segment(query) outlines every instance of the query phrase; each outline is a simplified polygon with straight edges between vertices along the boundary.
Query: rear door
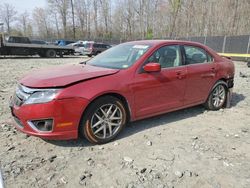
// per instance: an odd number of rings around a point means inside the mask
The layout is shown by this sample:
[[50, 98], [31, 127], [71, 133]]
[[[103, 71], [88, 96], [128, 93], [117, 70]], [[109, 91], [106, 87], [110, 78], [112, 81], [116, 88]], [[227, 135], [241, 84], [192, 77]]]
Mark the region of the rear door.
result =
[[159, 114], [182, 106], [183, 102], [186, 84], [186, 77], [187, 71], [186, 66], [183, 66], [181, 53], [180, 46], [176, 45], [162, 47], [155, 51], [146, 61], [144, 65], [151, 62], [160, 63], [162, 68], [160, 72], [150, 72], [152, 73], [142, 72], [136, 73], [133, 86], [132, 87], [134, 94], [134, 98], [136, 110], [136, 118], [139, 118], [147, 116], [151, 116], [155, 114]]
[[211, 55], [202, 48], [200, 47], [188, 45], [183, 45], [183, 49], [185, 56], [185, 62], [187, 66], [187, 85], [186, 92], [184, 100], [186, 105], [194, 104], [204, 102], [206, 99], [208, 95], [209, 91], [212, 86], [213, 85], [216, 74], [216, 65], [213, 61], [213, 59]]

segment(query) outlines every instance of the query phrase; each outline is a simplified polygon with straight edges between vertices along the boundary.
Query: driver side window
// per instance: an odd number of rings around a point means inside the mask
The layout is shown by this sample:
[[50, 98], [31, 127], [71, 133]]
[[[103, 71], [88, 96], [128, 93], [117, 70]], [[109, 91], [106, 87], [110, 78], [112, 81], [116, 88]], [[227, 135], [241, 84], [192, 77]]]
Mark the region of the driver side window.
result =
[[146, 63], [152, 62], [157, 63], [159, 63], [161, 66], [161, 68], [176, 67], [180, 66], [182, 65], [181, 60], [181, 56], [180, 47], [177, 45], [173, 45], [169, 46], [165, 46], [160, 48], [153, 53], [148, 59]]

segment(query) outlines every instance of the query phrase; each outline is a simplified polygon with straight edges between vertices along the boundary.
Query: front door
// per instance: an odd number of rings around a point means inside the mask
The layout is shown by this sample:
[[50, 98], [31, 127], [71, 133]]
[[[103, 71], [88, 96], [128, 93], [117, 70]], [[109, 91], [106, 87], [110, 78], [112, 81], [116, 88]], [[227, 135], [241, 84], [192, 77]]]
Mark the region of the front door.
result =
[[142, 72], [136, 73], [134, 81], [132, 88], [134, 94], [135, 112], [137, 119], [144, 117], [151, 116], [169, 111], [169, 110], [177, 108], [182, 106], [183, 102], [186, 85], [186, 77], [187, 71], [186, 66], [183, 66], [182, 61], [180, 47], [177, 45], [173, 45], [169, 46], [165, 46], [160, 48], [153, 53], [144, 64], [152, 62], [156, 63], [160, 63], [161, 67], [161, 72], [150, 72], [152, 73]]

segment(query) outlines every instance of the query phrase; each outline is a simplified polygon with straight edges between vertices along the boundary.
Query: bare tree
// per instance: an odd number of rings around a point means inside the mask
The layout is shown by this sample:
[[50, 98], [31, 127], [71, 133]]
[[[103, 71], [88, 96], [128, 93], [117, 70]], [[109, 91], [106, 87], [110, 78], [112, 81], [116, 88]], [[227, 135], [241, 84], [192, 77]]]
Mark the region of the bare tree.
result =
[[[229, 35], [238, 35], [249, 34], [250, 28], [250, 0], [181, 0], [85, 0], [47, 0], [49, 6], [43, 9], [37, 9], [33, 16], [34, 30], [37, 30], [39, 35], [50, 38], [55, 37], [59, 38], [63, 37], [82, 38], [94, 40], [100, 37], [107, 38], [114, 37], [119, 39], [120, 41], [125, 40], [160, 38], [172, 38], [196, 36]], [[20, 26], [15, 28], [15, 33], [27, 33], [27, 27], [30, 31], [32, 27], [29, 23], [27, 26], [27, 14], [20, 14], [19, 19], [15, 22], [16, 11], [10, 4], [1, 5], [0, 17], [6, 25], [9, 33], [11, 29], [17, 22]]]
[[45, 9], [41, 8], [35, 8], [33, 12], [33, 18], [34, 22], [36, 25], [37, 26], [40, 37], [47, 38], [51, 37], [50, 36], [50, 30], [48, 20], [48, 13]]
[[63, 37], [66, 38], [67, 38], [67, 19], [69, 8], [69, 4], [70, 4], [69, 0], [48, 0], [48, 2], [49, 6], [50, 6], [56, 9], [58, 12], [61, 18], [63, 29]]
[[98, 16], [99, 2], [98, 0], [93, 0], [93, 4], [94, 14], [94, 24], [95, 28], [94, 26], [95, 30], [95, 34], [96, 32], [95, 36], [95, 38], [97, 34], [97, 37], [99, 33], [98, 22]]
[[238, 20], [238, 12], [239, 2], [238, 0], [234, 0], [233, 3], [233, 16], [231, 30], [230, 34], [235, 35], [233, 34], [237, 34], [237, 26], [236, 28], [237, 23], [236, 23]]
[[74, 5], [73, 0], [70, 1], [71, 7], [72, 16], [73, 28], [73, 37], [75, 40], [76, 36], [76, 32], [75, 23], [75, 18]]
[[172, 21], [171, 26], [169, 32], [169, 36], [172, 37], [173, 37], [176, 25], [176, 23], [177, 17], [181, 7], [181, 0], [169, 0], [169, 2], [171, 6], [171, 16], [172, 14], [171, 19]]
[[104, 21], [105, 31], [105, 35], [107, 36], [109, 32], [109, 23], [111, 23], [111, 20], [108, 18], [110, 18], [111, 2], [110, 0], [100, 0], [101, 14], [101, 16]]
[[8, 34], [11, 34], [11, 22], [12, 24], [15, 20], [15, 16], [17, 15], [17, 11], [15, 9], [11, 4], [5, 3], [4, 5], [0, 7], [1, 8], [0, 11], [1, 12], [0, 15], [2, 19], [6, 25], [7, 26], [7, 30]]
[[25, 12], [19, 15], [18, 19], [20, 23], [22, 30], [24, 36], [27, 36], [28, 34], [28, 30], [30, 26], [29, 21], [30, 23], [29, 18], [29, 14], [26, 10]]
[[80, 32], [79, 36], [81, 37], [85, 37], [89, 38], [90, 36], [90, 25], [91, 21], [90, 18], [92, 14], [91, 13], [91, 9], [92, 1], [90, 0], [75, 0], [75, 6], [76, 18], [80, 28]]

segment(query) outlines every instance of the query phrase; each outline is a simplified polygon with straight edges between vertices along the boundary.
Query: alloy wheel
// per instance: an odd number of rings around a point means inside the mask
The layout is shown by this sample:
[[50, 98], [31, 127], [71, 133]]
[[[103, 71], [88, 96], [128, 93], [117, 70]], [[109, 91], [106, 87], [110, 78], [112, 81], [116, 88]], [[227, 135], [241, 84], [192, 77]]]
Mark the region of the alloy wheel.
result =
[[122, 124], [123, 117], [121, 109], [117, 105], [113, 104], [105, 104], [95, 111], [95, 112], [91, 118], [91, 122], [90, 126], [94, 135], [98, 138], [101, 139], [106, 139], [111, 137], [116, 134]]
[[220, 107], [224, 104], [226, 96], [226, 91], [224, 86], [222, 85], [218, 85], [214, 90], [212, 96], [212, 103], [216, 108]]

